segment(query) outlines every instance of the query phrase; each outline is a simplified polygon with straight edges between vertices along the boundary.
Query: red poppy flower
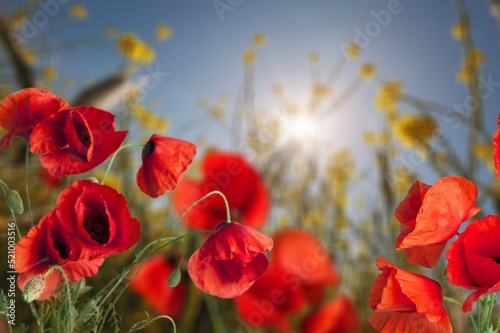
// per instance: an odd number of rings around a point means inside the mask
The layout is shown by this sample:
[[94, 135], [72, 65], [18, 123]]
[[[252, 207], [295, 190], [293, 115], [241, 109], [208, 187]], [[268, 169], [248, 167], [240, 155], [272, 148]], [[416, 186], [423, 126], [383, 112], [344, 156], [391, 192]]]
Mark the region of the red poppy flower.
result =
[[463, 311], [468, 313], [472, 308], [472, 304], [482, 295], [486, 293], [500, 292], [500, 217], [491, 215], [480, 220], [476, 220], [471, 223], [467, 227], [450, 246], [447, 252], [446, 257], [448, 261], [447, 274], [450, 282], [458, 286], [470, 289], [475, 289], [476, 291], [469, 295], [463, 304]]
[[182, 312], [186, 295], [186, 282], [182, 279], [176, 287], [172, 288], [167, 285], [167, 280], [171, 273], [177, 266], [176, 258], [172, 256], [168, 256], [161, 254], [147, 260], [137, 273], [139, 266], [132, 270], [129, 276], [134, 279], [131, 284], [130, 288], [145, 299], [146, 302], [160, 314], [175, 317], [179, 316]]
[[[193, 202], [212, 191], [219, 190], [227, 197], [233, 216], [243, 224], [257, 229], [265, 223], [269, 209], [269, 196], [267, 188], [256, 170], [240, 155], [234, 153], [213, 151], [205, 156], [201, 162], [202, 180], [198, 182], [186, 177], [181, 181], [174, 193], [173, 202], [174, 206], [179, 213], [183, 213]], [[184, 220], [191, 228], [211, 230], [215, 228], [220, 221], [225, 219], [226, 213], [224, 202], [219, 196], [211, 196], [193, 208], [184, 216]]]
[[361, 322], [358, 314], [354, 306], [347, 296], [343, 295], [339, 295], [339, 296], [320, 308], [320, 309], [309, 315], [304, 321], [302, 325], [302, 332], [307, 333], [349, 333], [358, 332], [361, 327]]
[[368, 301], [370, 306], [374, 310], [374, 314], [369, 318], [371, 325], [379, 332], [405, 332], [409, 333], [432, 332], [452, 332], [451, 324], [446, 310], [443, 305], [443, 296], [441, 286], [435, 281], [427, 277], [406, 271], [395, 266], [383, 258], [379, 257], [376, 262], [378, 269], [382, 272], [372, 286]]
[[476, 214], [481, 208], [473, 206], [478, 193], [475, 183], [460, 176], [451, 176], [439, 179], [434, 185], [430, 186], [417, 181], [411, 187], [406, 197], [396, 208], [395, 215], [401, 224], [401, 234], [397, 237], [396, 250], [404, 249], [409, 262], [427, 267], [435, 266], [448, 240], [455, 235], [462, 223]]
[[19, 91], [8, 96], [0, 103], [0, 126], [9, 131], [0, 141], [0, 149], [8, 149], [11, 145], [13, 138], [17, 136], [22, 137], [28, 140], [31, 133], [35, 125], [52, 114], [69, 107], [65, 101], [47, 91], [36, 88], [28, 88]]
[[187, 170], [196, 154], [197, 147], [193, 143], [178, 139], [154, 134], [146, 144], [143, 149], [142, 154], [142, 164], [136, 175], [137, 183], [142, 192], [153, 198], [157, 197], [176, 187], [185, 171]]
[[335, 286], [339, 281], [339, 276], [334, 267], [332, 258], [314, 236], [307, 232], [296, 228], [290, 228], [283, 230], [274, 237], [274, 246], [268, 270], [254, 284], [249, 290], [235, 299], [237, 310], [244, 321], [250, 326], [256, 328], [276, 328], [286, 332], [291, 330], [290, 317], [302, 310], [309, 304], [318, 304], [322, 299], [328, 286]]
[[[46, 214], [38, 224], [30, 229], [27, 235], [20, 240], [16, 245], [16, 258], [15, 267], [16, 271], [20, 273], [18, 277], [18, 285], [22, 291], [30, 279], [43, 274], [53, 265], [58, 265], [64, 270], [69, 282], [77, 281], [84, 277], [95, 275], [105, 258], [86, 259], [82, 255], [81, 249], [66, 232], [55, 212], [54, 210]], [[58, 271], [54, 271], [45, 278], [45, 284], [41, 294], [35, 298], [41, 300], [51, 297], [60, 283], [64, 281], [62, 276]]]
[[270, 251], [274, 245], [271, 238], [253, 229], [235, 222], [222, 222], [195, 253], [190, 258], [188, 264], [188, 272], [192, 280], [197, 287], [207, 293], [222, 298], [232, 298], [242, 294], [265, 272], [270, 263], [264, 253], [265, 250]]
[[494, 161], [494, 162], [497, 173], [497, 178], [500, 179], [500, 112], [497, 119], [498, 128], [497, 130], [494, 134], [492, 138], [493, 138]]
[[74, 241], [79, 243], [81, 248], [90, 259], [101, 257], [107, 257], [127, 250], [138, 242], [141, 234], [139, 221], [131, 216], [128, 210], [128, 204], [124, 196], [111, 187], [86, 180], [80, 180], [64, 190], [58, 198], [57, 203], [58, 208], [56, 212], [63, 226], [73, 238]]
[[36, 125], [30, 137], [30, 152], [41, 155], [40, 160], [43, 167], [49, 171], [52, 176], [62, 176], [82, 173], [90, 170], [102, 163], [119, 148], [127, 135], [127, 131], [115, 132], [114, 115], [104, 110], [88, 106], [79, 106], [56, 113]]

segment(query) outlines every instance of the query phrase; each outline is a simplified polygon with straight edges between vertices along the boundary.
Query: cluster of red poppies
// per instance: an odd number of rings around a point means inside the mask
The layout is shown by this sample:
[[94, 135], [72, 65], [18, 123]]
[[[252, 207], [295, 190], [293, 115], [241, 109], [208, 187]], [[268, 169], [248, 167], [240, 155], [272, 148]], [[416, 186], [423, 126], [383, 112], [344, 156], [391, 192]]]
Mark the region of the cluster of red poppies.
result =
[[[88, 180], [80, 180], [64, 190], [58, 198], [56, 208], [44, 216], [16, 245], [16, 269], [19, 273], [18, 284], [22, 290], [34, 276], [42, 276], [54, 265], [58, 265], [64, 272], [69, 282], [77, 281], [86, 276], [94, 276], [105, 258], [128, 249], [137, 243], [141, 234], [139, 221], [130, 215], [125, 197], [109, 186], [98, 184]], [[70, 107], [64, 100], [42, 89], [29, 88], [7, 96], [0, 105], [0, 125], [9, 132], [0, 139], [0, 148], [9, 149], [13, 138], [20, 137], [29, 141], [30, 152], [39, 154], [42, 166], [54, 177], [79, 174], [93, 169], [117, 151], [127, 135], [127, 131], [115, 131], [115, 117], [110, 112], [89, 106]], [[144, 193], [156, 197], [175, 187], [196, 154], [196, 146], [186, 141], [157, 135], [153, 135], [143, 148], [143, 164], [137, 174], [137, 183]], [[59, 271], [51, 271], [44, 279], [44, 287], [38, 289], [38, 294], [29, 296], [34, 299], [46, 299], [53, 295], [63, 278]]]
[[[125, 197], [109, 186], [98, 184], [88, 180], [80, 180], [64, 190], [57, 199], [57, 208], [47, 214], [16, 244], [16, 258], [15, 269], [20, 273], [18, 277], [18, 286], [23, 290], [28, 282], [34, 277], [45, 274], [51, 266], [58, 265], [64, 272], [69, 283], [77, 281], [84, 277], [95, 275], [105, 258], [127, 250], [138, 242], [141, 234], [140, 221], [130, 216]], [[42, 300], [51, 297], [60, 283], [64, 281], [59, 271], [53, 271], [45, 277], [45, 287], [40, 289], [40, 294], [29, 298]]]
[[[194, 283], [204, 291], [220, 297], [234, 297], [235, 306], [241, 318], [240, 330], [244, 331], [259, 328], [273, 328], [285, 332], [291, 331], [296, 324], [296, 317], [304, 318], [300, 324], [305, 332], [355, 331], [362, 325], [354, 306], [346, 296], [328, 297], [339, 282], [339, 275], [335, 268], [333, 259], [313, 235], [303, 230], [295, 228], [282, 229], [272, 237], [274, 244], [268, 263], [260, 254], [262, 249], [270, 249], [272, 242], [247, 226], [258, 228], [265, 223], [270, 207], [268, 189], [257, 171], [243, 156], [231, 152], [211, 151], [200, 160], [202, 178], [197, 180], [185, 176], [173, 193], [173, 203], [178, 212], [182, 212], [196, 199], [214, 190], [222, 191], [228, 199], [231, 212], [243, 224], [229, 223], [220, 224], [217, 230], [191, 258], [188, 265], [188, 271]], [[183, 309], [187, 283], [184, 279], [173, 289], [164, 282], [178, 265], [178, 258], [165, 254], [147, 261], [132, 283], [131, 288], [143, 296], [147, 303], [160, 313], [175, 317], [181, 314]], [[215, 196], [197, 206], [182, 218], [193, 229], [213, 229], [226, 215], [224, 203], [220, 197]], [[235, 266], [236, 260], [229, 264], [229, 255], [246, 260], [254, 257], [254, 261], [243, 267]], [[231, 248], [231, 254], [223, 247], [225, 243]], [[254, 281], [256, 275], [262, 276]], [[248, 283], [248, 279], [256, 282]]]
[[[78, 180], [64, 190], [58, 198], [56, 208], [44, 216], [16, 245], [16, 269], [19, 273], [18, 285], [23, 290], [30, 281], [38, 281], [28, 292], [28, 299], [46, 299], [52, 296], [65, 278], [69, 282], [77, 281], [84, 277], [95, 275], [105, 258], [126, 250], [135, 245], [141, 237], [140, 222], [130, 215], [125, 197], [112, 188], [89, 180]], [[127, 131], [115, 131], [115, 117], [107, 111], [88, 106], [71, 107], [59, 97], [41, 89], [29, 88], [10, 95], [0, 104], [0, 125], [9, 132], [0, 141], [1, 149], [10, 148], [13, 137], [20, 137], [29, 141], [30, 152], [40, 154], [41, 165], [54, 177], [83, 173], [96, 167], [118, 150], [126, 135]], [[234, 297], [244, 292], [264, 273], [270, 263], [263, 252], [271, 250], [273, 243], [270, 238], [251, 228], [235, 222], [226, 221], [215, 226], [215, 230], [189, 260], [188, 271], [194, 283], [204, 291], [222, 297]], [[137, 184], [144, 193], [155, 198], [176, 187], [196, 154], [196, 146], [188, 142], [155, 134], [142, 148], [142, 164], [137, 173]], [[244, 201], [253, 198], [261, 205], [256, 192], [242, 190], [245, 196]], [[204, 193], [196, 192], [201, 196], [188, 198], [191, 203], [215, 188], [208, 186], [202, 186]], [[211, 201], [205, 210], [218, 211], [218, 206], [211, 207]], [[243, 219], [250, 221], [253, 214], [242, 214]], [[237, 206], [242, 204], [241, 200], [232, 204]], [[256, 173], [251, 180], [258, 181]], [[225, 172], [241, 172], [232, 169]], [[50, 269], [57, 264], [58, 270]]]
[[[450, 244], [446, 253], [447, 265], [446, 274], [450, 282], [455, 285], [475, 291], [467, 297], [462, 306], [464, 312], [470, 312], [473, 304], [482, 294], [500, 292], [500, 217], [491, 215], [473, 221], [459, 234], [460, 226], [479, 212], [481, 208], [474, 206], [478, 193], [476, 185], [471, 181], [459, 176], [448, 176], [440, 179], [431, 186], [418, 181], [413, 184], [404, 200], [396, 207], [395, 216], [401, 224], [401, 232], [396, 242], [396, 250], [403, 249], [409, 263], [431, 268], [437, 263], [449, 240], [458, 233], [458, 237]], [[377, 265], [381, 273], [373, 285], [369, 299], [369, 303], [374, 312], [370, 319], [371, 324], [379, 331], [417, 332], [452, 332], [451, 323], [443, 303], [442, 289], [437, 282], [427, 277], [409, 272], [399, 268], [382, 258], [377, 258]], [[500, 114], [498, 120], [499, 128], [493, 136], [494, 162], [500, 180]]]

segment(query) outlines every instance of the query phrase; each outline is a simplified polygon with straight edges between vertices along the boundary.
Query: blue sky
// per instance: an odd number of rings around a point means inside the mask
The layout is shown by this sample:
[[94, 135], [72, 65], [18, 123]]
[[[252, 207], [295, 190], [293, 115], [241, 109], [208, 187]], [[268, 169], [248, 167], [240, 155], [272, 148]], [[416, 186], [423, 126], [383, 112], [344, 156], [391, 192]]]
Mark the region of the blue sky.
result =
[[[167, 78], [148, 94], [148, 98], [161, 98], [163, 104], [154, 111], [170, 116], [172, 123], [172, 133], [185, 122], [200, 117], [203, 112], [197, 108], [197, 98], [204, 97], [213, 103], [221, 93], [228, 98], [228, 113], [232, 112], [243, 78], [242, 51], [250, 46], [253, 33], [260, 32], [266, 35], [267, 43], [259, 52], [255, 70], [255, 88], [256, 108], [270, 110], [277, 106], [272, 94], [272, 87], [276, 82], [283, 85], [286, 96], [301, 99], [308, 95], [310, 80], [308, 56], [312, 50], [321, 54], [321, 71], [323, 75], [343, 56], [340, 45], [352, 41], [360, 30], [366, 32], [370, 24], [378, 25], [379, 31], [370, 38], [359, 59], [347, 64], [334, 87], [334, 93], [342, 91], [355, 77], [359, 65], [366, 61], [373, 61], [381, 78], [401, 79], [407, 92], [448, 106], [462, 102], [466, 96], [465, 86], [456, 83], [455, 76], [461, 60], [461, 44], [450, 37], [450, 26], [457, 21], [457, 14], [452, 0], [441, 1], [425, 0], [365, 0], [361, 1], [319, 0], [225, 0], [217, 1], [174, 0], [130, 1], [116, 0], [100, 1], [92, 0], [83, 2], [90, 12], [89, 19], [84, 21], [66, 20], [64, 15], [56, 15], [38, 38], [30, 42], [35, 48], [44, 46], [47, 39], [63, 46], [62, 40], [92, 40], [91, 43], [82, 42], [79, 48], [56, 49], [45, 54], [42, 63], [59, 66], [61, 80], [68, 77], [76, 79], [77, 85], [82, 85], [86, 78], [99, 79], [117, 70], [123, 62], [114, 45], [114, 41], [104, 38], [104, 27], [115, 26], [119, 32], [130, 31], [138, 33], [146, 42], [154, 43], [155, 30], [157, 23], [166, 23], [174, 29], [171, 40], [156, 45], [157, 59], [150, 67], [169, 73]], [[330, 118], [332, 149], [350, 146], [361, 163], [372, 163], [360, 140], [365, 129], [377, 129], [381, 123], [381, 116], [372, 108], [376, 83], [366, 83]], [[466, 0], [466, 5], [471, 15], [474, 43], [489, 56], [483, 73], [496, 82], [500, 81], [500, 35], [499, 24], [491, 14], [486, 0]], [[184, 134], [187, 139], [195, 140], [201, 133], [207, 135], [212, 142], [222, 147], [229, 148], [228, 132], [221, 127], [203, 124], [200, 128]], [[485, 103], [485, 121], [493, 134], [500, 103], [500, 94], [495, 92]], [[373, 13], [387, 12], [392, 5], [396, 10], [384, 26], [377, 22]], [[458, 143], [466, 134], [454, 130], [451, 134]], [[61, 13], [76, 2], [65, 0], [69, 4], [60, 5]], [[11, 2], [4, 5], [9, 12], [17, 3]], [[224, 6], [228, 10], [218, 14], [216, 5]], [[225, 123], [231, 127], [229, 116]]]

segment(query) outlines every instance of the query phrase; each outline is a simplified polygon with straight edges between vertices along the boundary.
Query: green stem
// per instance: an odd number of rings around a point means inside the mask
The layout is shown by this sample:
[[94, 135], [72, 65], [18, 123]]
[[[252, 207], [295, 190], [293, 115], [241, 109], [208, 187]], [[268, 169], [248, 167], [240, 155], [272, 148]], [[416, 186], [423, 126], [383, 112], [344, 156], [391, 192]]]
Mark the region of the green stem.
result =
[[[163, 318], [167, 319], [172, 323], [173, 327], [173, 332], [176, 333], [176, 325], [174, 320], [170, 317], [166, 315], [162, 315], [158, 316], [146, 321], [142, 321], [146, 324], [144, 325], [148, 325], [157, 320]], [[127, 332], [130, 333], [137, 331], [138, 329], [134, 328], [135, 325]], [[146, 326], [147, 327], [142, 327], [144, 328], [148, 327]], [[138, 328], [140, 329], [142, 328]]]
[[475, 321], [473, 316], [472, 313], [469, 313], [469, 317], [473, 327], [475, 333], [481, 333], [478, 328]]
[[29, 142], [26, 147], [25, 162], [25, 187], [27, 199], [28, 208], [30, 220], [30, 225], [33, 226], [33, 216], [31, 204], [29, 189]]
[[144, 146], [144, 144], [140, 143], [130, 143], [128, 144], [122, 145], [113, 155], [109, 163], [104, 176], [101, 182], [103, 185], [110, 171], [112, 165], [117, 155], [122, 149], [134, 146]]
[[220, 196], [224, 201], [226, 210], [226, 214], [227, 222], [231, 222], [230, 210], [229, 206], [228, 201], [225, 196], [222, 192], [215, 190], [217, 191], [212, 191], [205, 195], [204, 196], [193, 203], [184, 211], [174, 223], [178, 220], [185, 216], [193, 207], [207, 198], [212, 195], [216, 194]]
[[453, 303], [460, 306], [461, 307], [462, 307], [462, 303], [455, 299], [450, 297], [444, 296], [443, 299], [448, 302]]
[[11, 208], [10, 211], [15, 225], [17, 234], [20, 240], [22, 237], [22, 235], [21, 235], [15, 215], [14, 211]]
[[220, 313], [217, 302], [215, 302], [213, 296], [203, 293], [203, 296], [215, 330], [214, 331], [216, 332], [225, 333], [227, 332], [224, 325], [223, 321], [220, 315]]

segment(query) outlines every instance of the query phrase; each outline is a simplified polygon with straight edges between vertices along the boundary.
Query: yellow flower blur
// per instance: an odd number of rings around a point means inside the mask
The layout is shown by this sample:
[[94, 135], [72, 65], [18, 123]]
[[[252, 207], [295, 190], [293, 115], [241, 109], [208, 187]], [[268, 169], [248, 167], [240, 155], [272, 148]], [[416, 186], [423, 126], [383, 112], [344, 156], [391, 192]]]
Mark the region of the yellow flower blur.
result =
[[319, 53], [315, 52], [311, 52], [309, 55], [309, 63], [312, 65], [317, 65], [319, 62], [320, 58]]
[[398, 106], [398, 100], [402, 97], [403, 91], [401, 83], [398, 81], [387, 81], [380, 86], [376, 94], [375, 101], [375, 107], [383, 112], [387, 116], [389, 120], [394, 120], [397, 114]]
[[166, 40], [170, 38], [172, 34], [172, 30], [171, 27], [170, 27], [165, 24], [159, 24], [156, 29], [156, 36], [157, 40], [162, 41]]
[[250, 49], [246, 49], [243, 54], [243, 61], [245, 65], [251, 67], [254, 65], [255, 61], [255, 54], [254, 50]]
[[373, 63], [368, 62], [361, 65], [358, 71], [358, 75], [363, 79], [365, 80], [369, 80], [373, 78], [375, 75], [375, 67]]
[[89, 15], [87, 10], [86, 7], [81, 4], [74, 4], [74, 5], [70, 7], [70, 11], [69, 12], [71, 17], [78, 19], [83, 20], [87, 19]]
[[468, 31], [469, 31], [468, 26], [465, 22], [461, 21], [451, 27], [451, 31], [450, 32], [452, 37], [457, 40], [462, 40], [466, 35], [467, 37]]
[[352, 42], [347, 46], [347, 47], [345, 50], [345, 54], [347, 58], [347, 59], [352, 60], [358, 57], [361, 53], [361, 48], [356, 43]]
[[259, 48], [265, 45], [266, 41], [266, 37], [264, 34], [260, 33], [255, 33], [253, 37], [253, 45], [254, 47]]
[[47, 66], [42, 69], [42, 76], [49, 81], [54, 81], [56, 80], [58, 76], [58, 72], [57, 71], [54, 67], [50, 66]]
[[396, 137], [398, 138], [405, 147], [410, 148], [415, 146], [427, 144], [437, 129], [437, 125], [434, 119], [430, 115], [424, 114], [413, 114], [409, 113], [398, 118], [394, 124], [394, 129]]
[[136, 34], [130, 33], [123, 33], [120, 37], [117, 42], [117, 47], [123, 54], [127, 59], [138, 62], [145, 63], [151, 63], [155, 58], [155, 51], [149, 46], [142, 41]]

